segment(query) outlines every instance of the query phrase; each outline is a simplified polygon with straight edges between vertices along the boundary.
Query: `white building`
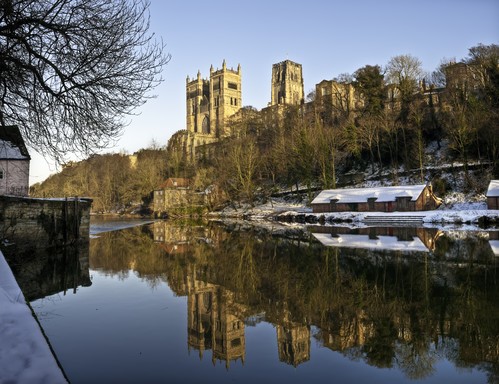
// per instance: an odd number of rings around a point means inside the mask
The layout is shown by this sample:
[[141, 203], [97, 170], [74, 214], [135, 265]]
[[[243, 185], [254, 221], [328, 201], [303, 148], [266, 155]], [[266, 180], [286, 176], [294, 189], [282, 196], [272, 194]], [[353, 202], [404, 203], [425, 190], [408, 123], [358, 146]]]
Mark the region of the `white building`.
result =
[[31, 159], [21, 134], [17, 126], [0, 126], [0, 195], [23, 196], [28, 196], [29, 188], [29, 167]]

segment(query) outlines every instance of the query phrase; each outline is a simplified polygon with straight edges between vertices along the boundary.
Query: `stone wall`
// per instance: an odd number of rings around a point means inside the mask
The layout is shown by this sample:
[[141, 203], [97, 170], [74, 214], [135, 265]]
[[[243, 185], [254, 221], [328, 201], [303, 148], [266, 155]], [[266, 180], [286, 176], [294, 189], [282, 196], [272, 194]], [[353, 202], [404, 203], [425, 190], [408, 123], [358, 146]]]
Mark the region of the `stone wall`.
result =
[[1, 248], [5, 249], [14, 246], [19, 247], [44, 248], [62, 245], [72, 244], [82, 241], [88, 242], [89, 236], [91, 199], [77, 198], [45, 199], [40, 199], [6, 196], [0, 196], [0, 224]]
[[0, 170], [1, 174], [0, 183], [0, 195], [24, 196], [28, 196], [29, 176], [29, 172], [30, 160], [8, 160], [2, 159], [0, 162]]

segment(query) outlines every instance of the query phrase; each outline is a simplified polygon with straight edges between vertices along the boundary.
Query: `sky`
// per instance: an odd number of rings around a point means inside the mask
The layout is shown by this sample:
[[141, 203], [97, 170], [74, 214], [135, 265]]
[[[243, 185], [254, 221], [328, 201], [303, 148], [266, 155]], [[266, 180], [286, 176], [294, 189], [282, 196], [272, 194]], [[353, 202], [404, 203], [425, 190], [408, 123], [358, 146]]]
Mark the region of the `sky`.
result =
[[[271, 65], [289, 59], [302, 65], [305, 95], [323, 80], [331, 80], [341, 74], [352, 74], [364, 65], [386, 65], [392, 57], [407, 54], [419, 58], [425, 71], [432, 72], [445, 60], [455, 59], [459, 61], [467, 57], [470, 48], [480, 44], [499, 44], [499, 1], [495, 0], [294, 0], [254, 0], [250, 1], [226, 0], [150, 0], [151, 31], [166, 44], [166, 51], [171, 54], [171, 59], [162, 72], [163, 81], [149, 96], [156, 96], [136, 111], [137, 115], [132, 116], [116, 144], [100, 153], [123, 152], [131, 154], [152, 144], [166, 145], [173, 133], [185, 128], [185, 95], [186, 77], [194, 78], [200, 70], [202, 78], [208, 78], [210, 66], [221, 68], [224, 59], [228, 68], [236, 68], [240, 63], [242, 72], [242, 105], [262, 109], [270, 102]], [[42, 181], [59, 170], [51, 160], [43, 158], [31, 149], [30, 185]]]

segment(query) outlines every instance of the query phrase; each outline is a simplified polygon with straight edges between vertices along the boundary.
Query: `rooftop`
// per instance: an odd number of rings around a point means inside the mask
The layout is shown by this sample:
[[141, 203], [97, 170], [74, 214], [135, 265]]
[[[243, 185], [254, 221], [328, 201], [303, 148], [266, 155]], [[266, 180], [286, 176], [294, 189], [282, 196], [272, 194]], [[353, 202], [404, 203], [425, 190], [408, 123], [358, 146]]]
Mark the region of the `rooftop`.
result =
[[488, 197], [499, 197], [499, 180], [491, 180], [486, 195]]
[[30, 160], [30, 156], [19, 129], [18, 126], [0, 126], [0, 159], [5, 160]]
[[384, 202], [395, 201], [397, 197], [410, 197], [412, 201], [415, 201], [427, 185], [421, 184], [423, 185], [403, 186], [377, 187], [367, 188], [357, 188], [337, 189], [323, 190], [312, 202], [312, 204], [319, 204], [330, 203], [331, 200], [336, 200], [337, 203], [352, 203], [367, 202], [369, 198], [374, 198], [378, 202]]

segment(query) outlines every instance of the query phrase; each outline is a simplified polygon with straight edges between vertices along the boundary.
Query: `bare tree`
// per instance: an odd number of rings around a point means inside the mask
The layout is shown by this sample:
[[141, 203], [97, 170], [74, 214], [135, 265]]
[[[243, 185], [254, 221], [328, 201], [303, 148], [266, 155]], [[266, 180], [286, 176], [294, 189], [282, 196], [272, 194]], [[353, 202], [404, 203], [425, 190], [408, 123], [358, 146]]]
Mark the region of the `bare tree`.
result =
[[8, 125], [15, 124], [19, 126], [28, 144], [42, 153], [62, 162], [67, 152], [86, 154], [106, 146], [120, 135], [126, 123], [125, 118], [152, 96], [148, 93], [162, 81], [160, 74], [164, 65], [169, 61], [170, 55], [164, 53], [164, 43], [156, 40], [149, 30], [149, 2], [145, 0], [56, 0], [50, 1], [28, 0], [1, 0], [0, 5], [0, 124]]
[[417, 90], [419, 81], [423, 78], [424, 74], [421, 61], [415, 57], [408, 55], [401, 55], [391, 58], [386, 67], [386, 77], [387, 83], [395, 86], [400, 94], [401, 104], [401, 117], [403, 122], [407, 117], [409, 105], [413, 95]]
[[418, 89], [419, 81], [423, 79], [424, 73], [421, 61], [415, 57], [410, 55], [400, 55], [392, 58], [386, 66], [386, 75], [387, 83], [396, 89], [398, 96], [398, 102], [400, 106], [398, 120], [400, 124], [402, 136], [402, 143], [404, 150], [404, 162], [406, 167], [410, 165], [409, 146], [409, 139], [406, 131], [408, 124], [409, 116], [411, 108], [411, 104]]
[[239, 197], [245, 199], [252, 204], [256, 187], [256, 180], [257, 171], [260, 165], [261, 160], [259, 154], [254, 138], [249, 135], [242, 138], [236, 139], [229, 144], [227, 156], [224, 160], [225, 164], [223, 165], [226, 169], [227, 175], [227, 184], [232, 191]]

